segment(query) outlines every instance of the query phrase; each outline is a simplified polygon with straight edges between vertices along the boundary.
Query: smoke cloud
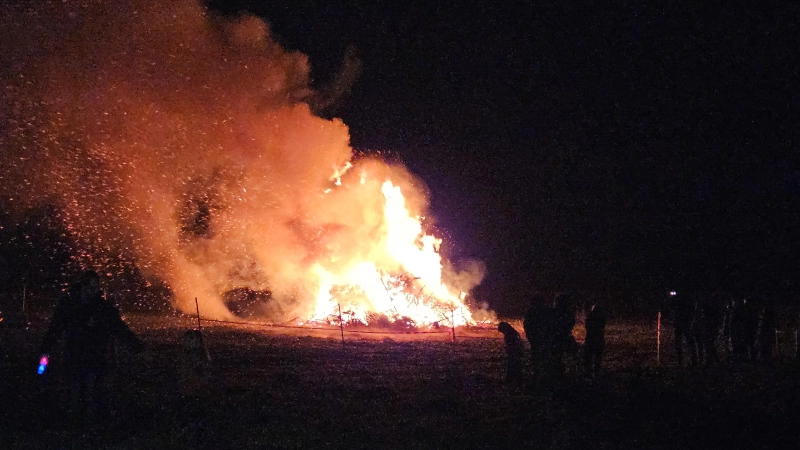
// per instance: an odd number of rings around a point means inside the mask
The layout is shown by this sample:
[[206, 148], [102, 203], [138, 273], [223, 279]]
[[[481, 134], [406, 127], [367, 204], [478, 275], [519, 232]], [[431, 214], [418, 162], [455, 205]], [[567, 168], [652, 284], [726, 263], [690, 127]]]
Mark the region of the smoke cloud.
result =
[[[135, 264], [145, 277], [168, 284], [177, 308], [191, 312], [198, 297], [204, 317], [225, 318], [232, 316], [222, 300], [227, 291], [242, 288], [271, 291], [276, 306], [284, 316], [308, 313], [318, 282], [308, 268], [316, 262], [331, 267], [355, 257], [381, 258], [370, 241], [385, 227], [380, 183], [389, 178], [403, 189], [411, 213], [423, 215], [428, 205], [423, 184], [401, 166], [362, 156], [336, 186], [332, 174], [354, 158], [347, 127], [338, 119], [327, 120], [314, 115], [308, 104], [316, 96], [309, 87], [309, 62], [303, 54], [284, 50], [273, 39], [268, 25], [258, 18], [246, 15], [234, 20], [214, 16], [195, 0], [153, 1], [86, 1], [4, 5], [0, 22], [0, 78], [3, 92], [0, 107], [0, 201], [4, 208], [19, 209], [42, 203], [56, 204], [61, 219], [78, 244], [74, 252], [86, 266], [98, 267], [116, 260]], [[482, 269], [453, 275], [467, 290], [481, 280]], [[349, 77], [358, 70], [347, 70], [342, 77]]]

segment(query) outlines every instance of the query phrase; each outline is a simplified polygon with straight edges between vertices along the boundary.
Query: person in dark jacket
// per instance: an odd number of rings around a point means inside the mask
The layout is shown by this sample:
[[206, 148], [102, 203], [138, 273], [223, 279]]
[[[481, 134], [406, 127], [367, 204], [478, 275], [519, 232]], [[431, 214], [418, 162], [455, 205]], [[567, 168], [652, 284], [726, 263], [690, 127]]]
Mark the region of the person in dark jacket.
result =
[[606, 314], [605, 310], [601, 304], [594, 304], [586, 317], [585, 321], [586, 337], [584, 345], [584, 365], [586, 376], [593, 377], [599, 373], [603, 355], [605, 348], [605, 336]]
[[760, 309], [760, 319], [758, 327], [758, 353], [760, 361], [766, 363], [772, 363], [775, 355], [776, 347], [776, 309], [775, 302], [770, 299], [762, 299], [763, 306]]
[[574, 302], [570, 296], [565, 294], [558, 294], [555, 299], [552, 315], [553, 319], [550, 339], [552, 340], [553, 348], [552, 360], [549, 367], [552, 371], [552, 374], [557, 377], [563, 376], [565, 372], [565, 360], [567, 353], [577, 346], [574, 339], [572, 332], [576, 322], [575, 315], [576, 311]]
[[706, 364], [718, 362], [718, 355], [716, 349], [718, 337], [725, 318], [725, 309], [722, 299], [716, 295], [712, 294], [703, 298], [699, 301], [698, 310], [697, 325], [695, 335], [697, 346], [699, 362]]
[[547, 319], [547, 309], [544, 303], [544, 298], [540, 295], [534, 295], [531, 299], [529, 307], [524, 317], [523, 324], [524, 332], [530, 346], [530, 350], [531, 362], [535, 368], [540, 367], [543, 361], [545, 345], [543, 341], [546, 337], [543, 327]]
[[503, 321], [498, 324], [498, 331], [503, 334], [507, 358], [506, 359], [506, 380], [512, 382], [519, 382], [522, 378], [522, 361], [524, 350], [524, 345], [519, 333], [507, 322]]
[[54, 349], [57, 342], [63, 338], [64, 348], [64, 367], [73, 388], [72, 408], [77, 420], [83, 423], [91, 416], [99, 415], [106, 404], [104, 381], [109, 369], [109, 349], [116, 341], [135, 352], [143, 351], [143, 344], [122, 320], [118, 308], [105, 300], [100, 284], [100, 278], [95, 271], [86, 271], [81, 276], [79, 284], [70, 289], [59, 301], [42, 342], [41, 351], [42, 355], [49, 355]]
[[695, 366], [697, 363], [697, 352], [696, 341], [694, 336], [696, 304], [689, 296], [672, 292], [670, 304], [673, 316], [674, 347], [678, 364], [682, 366], [684, 363], [683, 343], [685, 342], [690, 352], [691, 360]]
[[733, 308], [731, 320], [731, 340], [733, 352], [733, 358], [735, 362], [755, 361], [757, 355], [756, 340], [758, 332], [759, 313], [757, 306], [757, 302], [755, 298], [748, 298], [737, 301]]

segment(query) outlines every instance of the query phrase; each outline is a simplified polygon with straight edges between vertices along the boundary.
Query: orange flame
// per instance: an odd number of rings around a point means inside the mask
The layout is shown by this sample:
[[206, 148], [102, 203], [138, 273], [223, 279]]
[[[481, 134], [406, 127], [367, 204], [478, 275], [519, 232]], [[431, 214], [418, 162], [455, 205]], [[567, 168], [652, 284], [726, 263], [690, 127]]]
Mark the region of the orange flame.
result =
[[[439, 251], [441, 239], [423, 232], [420, 217], [411, 215], [406, 207], [405, 200], [400, 188], [387, 180], [380, 186], [385, 199], [384, 216], [385, 224], [382, 235], [375, 242], [380, 248], [375, 254], [384, 254], [388, 257], [383, 262], [357, 259], [343, 266], [343, 270], [333, 271], [318, 263], [312, 267], [312, 272], [318, 276], [320, 281], [313, 318], [322, 318], [334, 315], [340, 310], [347, 311], [350, 318], [365, 323], [369, 322], [369, 313], [380, 313], [391, 319], [411, 319], [416, 325], [429, 325], [440, 321], [463, 325], [473, 322], [471, 311], [464, 303], [467, 293], [456, 292], [442, 282], [442, 261]], [[388, 267], [394, 267], [402, 273], [389, 273]], [[366, 175], [362, 173], [361, 184], [365, 182]]]

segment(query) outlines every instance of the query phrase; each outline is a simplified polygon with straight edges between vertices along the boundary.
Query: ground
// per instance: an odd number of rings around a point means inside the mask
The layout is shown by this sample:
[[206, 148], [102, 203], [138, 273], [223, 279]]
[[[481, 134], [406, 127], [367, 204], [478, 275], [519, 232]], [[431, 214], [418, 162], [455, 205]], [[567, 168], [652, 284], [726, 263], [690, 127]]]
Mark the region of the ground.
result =
[[608, 354], [603, 375], [593, 380], [584, 379], [574, 358], [563, 381], [537, 381], [531, 366], [526, 366], [526, 381], [517, 386], [503, 380], [504, 348], [498, 332], [458, 330], [455, 344], [449, 334], [414, 335], [364, 334], [346, 333], [343, 345], [339, 332], [207, 324], [203, 334], [212, 360], [206, 365], [188, 355], [181, 335], [195, 324], [186, 318], [138, 318], [126, 318], [149, 348], [139, 356], [120, 352], [111, 382], [111, 412], [80, 433], [73, 428], [66, 408], [68, 392], [54, 354], [49, 376], [36, 376], [36, 350], [43, 327], [34, 325], [28, 329], [1, 329], [0, 448], [116, 448], [120, 449], [197, 448], [349, 448], [645, 448], [755, 448], [790, 447], [800, 436], [800, 382], [794, 362], [787, 360], [795, 341], [784, 338], [782, 352], [787, 358], [773, 365], [718, 365], [702, 368], [677, 368], [673, 361], [668, 327], [664, 327], [660, 365], [656, 358], [655, 325], [615, 322], [608, 327]]

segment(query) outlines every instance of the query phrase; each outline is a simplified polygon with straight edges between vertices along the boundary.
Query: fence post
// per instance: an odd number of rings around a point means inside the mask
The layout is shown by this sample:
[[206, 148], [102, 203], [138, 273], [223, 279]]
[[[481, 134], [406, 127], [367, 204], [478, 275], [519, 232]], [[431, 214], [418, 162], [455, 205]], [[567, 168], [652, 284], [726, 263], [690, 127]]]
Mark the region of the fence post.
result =
[[779, 353], [779, 348], [778, 327], [776, 326], [774, 331], [775, 337], [775, 346], [774, 357], [777, 358], [780, 352]]
[[661, 321], [661, 311], [659, 311], [657, 317], [657, 365], [661, 366], [660, 365], [660, 349]]
[[200, 335], [201, 344], [202, 344], [208, 361], [210, 361], [210, 354], [206, 345], [202, 331], [201, 325], [201, 321], [199, 307], [199, 303], [197, 297], [195, 297], [197, 317], [198, 331]]
[[338, 307], [339, 316], [340, 328], [342, 344], [344, 345], [344, 344], [343, 323], [341, 311], [341, 306], [339, 302]]
[[452, 336], [452, 342], [455, 343], [456, 341], [455, 325], [454, 314], [454, 307], [451, 311], [451, 316]]

